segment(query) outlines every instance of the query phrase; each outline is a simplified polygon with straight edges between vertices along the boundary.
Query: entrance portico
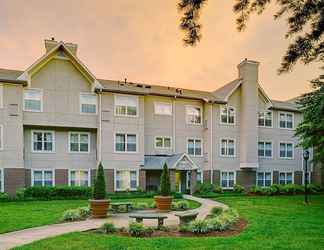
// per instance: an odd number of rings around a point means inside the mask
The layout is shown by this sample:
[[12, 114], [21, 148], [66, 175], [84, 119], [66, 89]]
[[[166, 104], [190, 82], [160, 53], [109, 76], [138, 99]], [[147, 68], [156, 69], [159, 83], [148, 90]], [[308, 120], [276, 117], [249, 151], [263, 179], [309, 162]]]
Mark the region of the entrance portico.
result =
[[171, 189], [173, 191], [185, 193], [193, 193], [195, 189], [196, 183], [196, 173], [198, 169], [197, 165], [193, 161], [186, 153], [170, 155], [149, 155], [145, 156], [145, 163], [142, 168], [146, 173], [146, 190], [159, 190], [160, 177], [164, 164], [166, 163], [168, 167], [170, 175]]

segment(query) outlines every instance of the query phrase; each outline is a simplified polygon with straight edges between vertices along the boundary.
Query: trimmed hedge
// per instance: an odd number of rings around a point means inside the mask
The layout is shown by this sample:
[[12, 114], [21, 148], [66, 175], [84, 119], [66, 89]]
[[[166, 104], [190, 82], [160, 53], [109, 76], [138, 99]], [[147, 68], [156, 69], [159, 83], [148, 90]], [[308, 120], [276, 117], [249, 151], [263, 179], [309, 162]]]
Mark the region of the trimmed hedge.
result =
[[[271, 185], [273, 186], [267, 187], [263, 187], [255, 186], [251, 187], [250, 192], [251, 194], [262, 195], [288, 195], [303, 194], [305, 190], [305, 186], [301, 185], [293, 184], [282, 185], [276, 184]], [[308, 187], [308, 192], [314, 194], [322, 192], [324, 190], [318, 185], [310, 184], [306, 187]]]

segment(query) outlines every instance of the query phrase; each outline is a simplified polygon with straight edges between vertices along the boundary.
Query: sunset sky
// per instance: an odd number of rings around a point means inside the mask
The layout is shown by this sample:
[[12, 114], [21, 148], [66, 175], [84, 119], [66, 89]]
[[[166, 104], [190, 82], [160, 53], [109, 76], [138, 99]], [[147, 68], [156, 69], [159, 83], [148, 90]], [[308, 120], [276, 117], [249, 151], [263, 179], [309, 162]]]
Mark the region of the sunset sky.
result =
[[244, 58], [260, 61], [260, 83], [272, 99], [285, 100], [291, 98], [309, 90], [308, 81], [319, 75], [319, 65], [313, 64], [308, 66], [297, 65], [292, 73], [278, 76], [276, 72], [280, 65], [281, 59], [289, 42], [283, 38], [287, 28], [283, 18], [280, 22], [272, 20], [275, 6], [270, 7], [262, 16], [255, 16], [251, 19], [247, 30], [242, 33], [237, 32], [235, 24], [235, 16], [232, 11], [233, 1], [229, 0], [209, 0], [207, 5], [203, 9], [201, 21], [203, 25], [203, 37], [201, 43], [196, 47], [192, 48], [183, 46], [182, 40], [183, 34], [178, 28], [180, 15], [177, 10], [176, 0], [57, 0], [53, 1], [41, 0], [0, 0], [0, 68], [7, 68], [24, 70], [44, 53], [44, 39], [54, 37], [59, 41], [78, 43], [78, 56], [98, 78], [121, 80], [126, 77], [130, 81], [212, 91], [237, 77], [237, 70], [236, 65]]

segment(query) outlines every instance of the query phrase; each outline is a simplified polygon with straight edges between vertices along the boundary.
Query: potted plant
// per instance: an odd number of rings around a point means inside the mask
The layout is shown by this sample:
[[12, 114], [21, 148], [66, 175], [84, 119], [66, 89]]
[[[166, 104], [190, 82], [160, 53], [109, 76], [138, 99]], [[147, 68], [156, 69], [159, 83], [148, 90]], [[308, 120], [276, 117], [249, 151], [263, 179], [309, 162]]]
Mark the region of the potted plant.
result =
[[160, 195], [154, 197], [156, 205], [158, 210], [163, 211], [168, 211], [171, 209], [172, 197], [170, 194], [170, 181], [168, 168], [166, 162], [163, 167], [162, 176], [161, 174], [160, 183]]
[[96, 178], [93, 189], [93, 199], [90, 200], [90, 204], [92, 216], [94, 218], [103, 218], [107, 217], [107, 213], [109, 205], [109, 201], [106, 197], [106, 186], [105, 181], [104, 170], [102, 165], [100, 161], [97, 173]]

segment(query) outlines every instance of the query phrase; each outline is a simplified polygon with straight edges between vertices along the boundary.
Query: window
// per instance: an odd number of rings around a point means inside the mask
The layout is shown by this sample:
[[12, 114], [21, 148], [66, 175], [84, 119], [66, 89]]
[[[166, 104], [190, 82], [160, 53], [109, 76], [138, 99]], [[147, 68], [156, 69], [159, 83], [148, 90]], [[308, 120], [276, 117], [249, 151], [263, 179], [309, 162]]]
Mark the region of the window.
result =
[[268, 187], [272, 185], [272, 173], [270, 172], [257, 172], [256, 175], [256, 181], [258, 186], [264, 187]]
[[138, 180], [137, 171], [135, 170], [116, 170], [115, 175], [116, 173], [116, 178], [115, 189], [118, 191], [132, 190], [136, 190], [138, 185]]
[[87, 170], [70, 170], [69, 175], [69, 185], [72, 186], [90, 186], [90, 172]]
[[280, 151], [279, 156], [281, 157], [279, 158], [288, 159], [293, 159], [293, 145], [292, 143], [288, 143], [280, 142], [280, 147], [279, 145]]
[[0, 169], [0, 192], [4, 192], [4, 170], [2, 169]]
[[32, 170], [32, 186], [54, 186], [54, 177], [53, 170]]
[[158, 149], [170, 149], [171, 147], [171, 137], [155, 137], [155, 147]]
[[3, 84], [0, 84], [0, 108], [3, 108], [4, 103], [3, 98]]
[[186, 106], [186, 118], [187, 124], [194, 124], [198, 125], [202, 123], [201, 110], [201, 108], [200, 107], [190, 106]]
[[272, 156], [272, 142], [259, 141], [258, 144], [258, 156], [261, 158], [271, 158]]
[[191, 138], [187, 140], [187, 153], [192, 156], [202, 156], [202, 141], [201, 139], [197, 139]]
[[84, 132], [69, 132], [69, 151], [72, 152], [80, 153], [84, 152], [85, 153], [89, 153], [90, 151], [90, 133]]
[[162, 115], [172, 115], [172, 105], [171, 103], [155, 102], [154, 105], [154, 110], [155, 114]]
[[97, 112], [97, 95], [93, 94], [88, 94], [82, 93], [84, 94], [80, 94], [80, 112], [86, 114], [96, 114]]
[[267, 111], [263, 112], [262, 111], [258, 113], [258, 123], [259, 127], [272, 127], [272, 113], [271, 111]]
[[279, 113], [279, 128], [283, 128], [292, 129], [294, 127], [293, 122], [293, 114], [291, 113]]
[[25, 89], [24, 92], [24, 111], [38, 112], [42, 112], [42, 90], [40, 89]]
[[54, 132], [52, 131], [32, 131], [32, 152], [54, 152], [55, 148], [54, 141]]
[[233, 188], [235, 183], [235, 173], [233, 172], [221, 172], [221, 182], [222, 188], [229, 189]]
[[137, 150], [136, 134], [127, 134], [117, 133], [115, 136], [115, 151], [118, 152], [136, 152]]
[[137, 113], [138, 105], [138, 98], [137, 96], [119, 95], [115, 95], [115, 115], [120, 116], [137, 116], [138, 112]]
[[220, 114], [221, 124], [235, 124], [235, 111], [234, 107], [226, 106], [221, 106], [221, 110]]
[[3, 150], [3, 125], [0, 125], [0, 150]]
[[280, 172], [279, 175], [279, 184], [283, 185], [288, 184], [292, 184], [293, 182], [293, 176], [292, 172]]
[[233, 139], [221, 139], [221, 150], [220, 155], [223, 156], [230, 157], [234, 157], [235, 155], [235, 140]]

